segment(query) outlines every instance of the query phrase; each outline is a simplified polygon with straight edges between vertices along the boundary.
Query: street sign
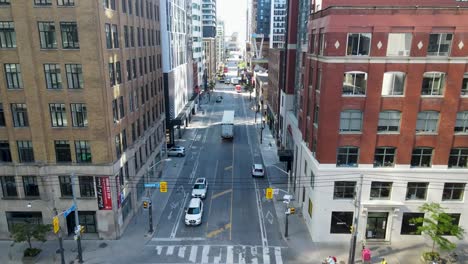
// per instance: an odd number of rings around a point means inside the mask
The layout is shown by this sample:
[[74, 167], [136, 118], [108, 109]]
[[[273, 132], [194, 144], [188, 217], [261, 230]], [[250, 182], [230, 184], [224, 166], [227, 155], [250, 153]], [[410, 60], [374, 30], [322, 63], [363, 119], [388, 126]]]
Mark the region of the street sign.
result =
[[58, 216], [54, 216], [53, 219], [53, 230], [56, 235], [58, 233], [60, 229], [59, 220]]
[[273, 191], [274, 195], [278, 195], [279, 194], [279, 190], [280, 189], [277, 188], [273, 189]]
[[162, 193], [166, 193], [167, 191], [167, 182], [163, 181], [161, 182], [160, 183], [160, 192]]
[[266, 199], [273, 199], [273, 188], [267, 188], [266, 191]]
[[74, 203], [72, 206], [63, 212], [64, 217], [66, 217], [72, 212], [76, 210], [76, 206]]
[[158, 182], [154, 182], [156, 183], [145, 183], [144, 186], [146, 188], [158, 188], [160, 187], [160, 183]]

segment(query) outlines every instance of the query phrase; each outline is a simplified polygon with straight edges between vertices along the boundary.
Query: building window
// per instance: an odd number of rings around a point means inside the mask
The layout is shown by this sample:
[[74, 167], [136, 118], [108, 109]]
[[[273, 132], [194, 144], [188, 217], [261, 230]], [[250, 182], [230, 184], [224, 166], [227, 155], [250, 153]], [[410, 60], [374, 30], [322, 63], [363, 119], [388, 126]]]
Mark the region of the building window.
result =
[[85, 141], [81, 140], [82, 141], [75, 141], [75, 149], [76, 159], [77, 163], [91, 163], [92, 161], [91, 149], [89, 141]]
[[114, 64], [113, 62], [109, 62], [108, 64], [108, 68], [109, 74], [110, 85], [113, 86], [116, 84], [115, 79], [115, 71]]
[[339, 149], [338, 147], [337, 162], [337, 166], [340, 167], [357, 167], [358, 165], [359, 148], [355, 147], [340, 147]]
[[75, 4], [75, 0], [57, 0], [57, 5], [60, 6], [74, 6]]
[[[125, 48], [128, 48], [129, 46], [129, 37], [128, 26], [126, 25], [124, 25], [124, 42]], [[122, 0], [125, 1], [127, 0]]]
[[396, 148], [392, 147], [379, 147], [375, 149], [374, 160], [374, 167], [393, 167], [396, 153]]
[[412, 35], [411, 33], [389, 33], [388, 38], [387, 52], [387, 56], [409, 56], [411, 47]]
[[454, 129], [455, 133], [467, 133], [468, 131], [468, 111], [463, 111], [465, 112], [459, 112], [457, 113], [456, 122]]
[[463, 196], [465, 189], [465, 183], [446, 183], [445, 182], [442, 196], [442, 200], [463, 200]]
[[0, 141], [0, 162], [12, 162], [11, 152], [10, 149], [9, 142], [7, 141]]
[[444, 90], [445, 86], [445, 73], [439, 72], [425, 72], [423, 76], [422, 89], [421, 94], [424, 95], [434, 96], [443, 95]]
[[78, 177], [79, 181], [80, 197], [95, 197], [94, 182], [94, 177], [92, 176], [82, 176]]
[[[130, 26], [130, 41], [131, 47], [135, 47], [134, 31], [134, 27], [132, 26]], [[130, 4], [129, 7], [131, 6]], [[130, 9], [131, 11], [131, 8]]]
[[73, 196], [72, 187], [71, 177], [69, 176], [59, 176], [59, 181], [61, 192], [61, 196], [64, 197], [69, 197]]
[[312, 217], [313, 208], [313, 204], [310, 198], [309, 200], [308, 207], [308, 211], [309, 217]]
[[107, 49], [111, 49], [112, 47], [112, 40], [111, 25], [106, 23], [105, 26], [106, 45]]
[[15, 224], [25, 223], [30, 224], [42, 224], [43, 222], [42, 217], [42, 213], [40, 212], [6, 212], [6, 218], [8, 226], [9, 231], [11, 232]]
[[116, 135], [115, 138], [115, 147], [117, 159], [119, 159], [121, 157], [122, 151], [122, 146], [121, 142], [120, 135]]
[[86, 104], [82, 104], [80, 103], [78, 104], [70, 104], [72, 120], [72, 126], [75, 127], [88, 127], [87, 110]]
[[448, 165], [449, 168], [455, 168], [453, 167], [460, 168], [467, 168], [468, 166], [468, 148], [453, 148], [455, 149], [451, 149]]
[[345, 95], [365, 95], [366, 93], [367, 79], [367, 74], [363, 72], [348, 72], [344, 73], [343, 83], [342, 94]]
[[27, 110], [27, 108], [26, 104], [16, 103], [12, 104], [11, 103], [11, 108], [13, 119], [13, 123], [14, 127], [28, 127], [29, 125]]
[[356, 181], [335, 181], [334, 186], [334, 199], [353, 199], [355, 194]]
[[461, 95], [464, 96], [468, 96], [468, 73], [465, 73], [463, 77], [462, 85], [461, 90]]
[[3, 176], [1, 177], [0, 177], [2, 188], [3, 197], [18, 197], [16, 181], [14, 176]]
[[318, 104], [315, 104], [314, 117], [313, 124], [316, 126], [318, 126], [319, 120], [319, 112], [320, 108]]
[[418, 117], [416, 125], [416, 133], [437, 133], [438, 122], [439, 118], [439, 112], [433, 111], [424, 111], [418, 113]]
[[21, 69], [20, 64], [11, 64], [7, 63], [9, 64], [4, 64], [5, 74], [6, 81], [8, 90], [9, 89], [19, 89], [23, 88], [23, 86], [21, 74]]
[[24, 176], [22, 177], [23, 181], [24, 192], [26, 197], [36, 197], [40, 196], [39, 193], [39, 189], [36, 176]]
[[34, 4], [40, 6], [51, 6], [52, 4], [52, 0], [34, 0]]
[[16, 35], [14, 27], [14, 22], [10, 22], [0, 21], [0, 48], [16, 48]]
[[82, 65], [80, 64], [66, 64], [66, 70], [68, 86], [69, 89], [79, 89], [83, 88], [83, 84]]
[[415, 148], [412, 153], [411, 166], [414, 167], [430, 167], [431, 165], [432, 155], [433, 149], [431, 148]]
[[401, 117], [401, 112], [397, 111], [384, 111], [379, 113], [378, 131], [379, 133], [388, 132], [399, 132], [400, 121]]
[[11, 5], [10, 0], [0, 0], [0, 6], [1, 6], [4, 5], [2, 6], [10, 5], [10, 3]]
[[371, 40], [371, 34], [369, 33], [350, 33], [348, 34], [347, 55], [354, 55], [365, 56], [369, 55]]
[[95, 213], [96, 215], [95, 211], [80, 211], [79, 214], [79, 221], [80, 225], [84, 226], [84, 232], [87, 233], [97, 233], [96, 224]]
[[427, 55], [432, 56], [448, 56], [450, 51], [452, 40], [453, 34], [449, 33], [436, 33], [434, 34], [430, 34], [429, 37], [429, 41]]
[[360, 132], [362, 128], [362, 124], [363, 116], [362, 112], [357, 110], [346, 110], [340, 113], [340, 132]]
[[56, 103], [54, 104], [49, 104], [49, 108], [50, 112], [51, 120], [52, 127], [65, 127], [67, 126], [67, 122], [65, 104]]
[[44, 64], [44, 71], [46, 82], [46, 88], [49, 89], [61, 89], [62, 87], [61, 73], [60, 66], [59, 64]]
[[[451, 219], [452, 220], [451, 222], [453, 226], [459, 226], [460, 218], [461, 214], [457, 213], [449, 213], [447, 214]], [[444, 230], [443, 235], [447, 236], [451, 236], [453, 234], [449, 231], [451, 230], [447, 230], [442, 229], [442, 228], [442, 224], [439, 224], [439, 229], [441, 229], [440, 231]]]
[[6, 125], [5, 120], [3, 105], [4, 104], [0, 103], [0, 127], [4, 127]]
[[17, 141], [17, 144], [19, 159], [20, 162], [34, 162], [34, 155], [32, 141]]
[[392, 182], [372, 182], [371, 184], [370, 197], [371, 201], [373, 199], [390, 199], [390, 196], [392, 188]]
[[406, 200], [426, 200], [426, 196], [428, 187], [428, 183], [424, 182], [408, 182], [407, 187]]
[[115, 0], [103, 0], [103, 4], [106, 9], [116, 10]]
[[402, 72], [385, 72], [384, 75], [382, 86], [382, 95], [385, 96], [390, 96], [403, 95], [404, 93], [405, 80], [406, 74]]
[[119, 112], [119, 119], [123, 119], [125, 116], [124, 102], [124, 98], [125, 97], [121, 96], [118, 98]]
[[55, 143], [55, 147], [56, 159], [57, 163], [62, 162], [70, 162], [72, 161], [71, 156], [70, 145], [68, 141], [66, 140], [56, 140]]
[[41, 49], [56, 49], [57, 47], [57, 42], [54, 22], [38, 22], [38, 26], [40, 37], [40, 43]]
[[423, 223], [416, 223], [411, 220], [413, 219], [420, 218], [424, 218], [424, 213], [403, 213], [402, 221], [401, 234], [404, 235], [420, 235], [420, 232], [417, 231], [418, 227], [422, 226]]
[[353, 224], [353, 212], [332, 212], [331, 219], [331, 226], [330, 233], [335, 234], [350, 234], [351, 232], [351, 227]]
[[121, 66], [120, 61], [117, 61], [115, 64], [115, 72], [116, 80], [116, 84], [121, 84], [122, 82], [122, 77]]
[[322, 32], [322, 30], [320, 30], [319, 37], [319, 55], [324, 55], [325, 43], [325, 33]]
[[113, 44], [113, 48], [119, 48], [119, 38], [118, 29], [117, 25], [113, 24], [112, 27], [112, 36]]
[[127, 0], [122, 0], [121, 3], [122, 8], [122, 12], [125, 13], [127, 12]]
[[61, 32], [62, 41], [62, 45], [64, 49], [78, 49], [79, 47], [79, 42], [77, 24], [76, 22], [60, 22]]

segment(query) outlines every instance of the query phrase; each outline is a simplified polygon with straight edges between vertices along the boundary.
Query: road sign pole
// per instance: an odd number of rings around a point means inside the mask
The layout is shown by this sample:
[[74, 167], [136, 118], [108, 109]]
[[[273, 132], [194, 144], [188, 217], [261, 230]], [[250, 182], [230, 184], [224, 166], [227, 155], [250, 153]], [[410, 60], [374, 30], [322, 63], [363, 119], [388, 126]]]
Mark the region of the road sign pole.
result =
[[[65, 264], [64, 252], [63, 245], [63, 241], [60, 229], [58, 232], [59, 247], [61, 258], [61, 264]], [[53, 209], [55, 217], [58, 217], [58, 212], [56, 208], [54, 207]]]
[[153, 229], [153, 222], [152, 209], [152, 205], [151, 196], [150, 194], [149, 210], [149, 233], [152, 234], [154, 230]]
[[73, 202], [75, 206], [75, 234], [77, 237], [78, 261], [79, 263], [83, 263], [82, 251], [81, 240], [81, 230], [79, 227], [79, 223], [78, 206], [76, 198], [75, 189], [75, 187], [79, 186], [77, 179], [74, 173], [73, 172], [71, 176], [72, 184], [72, 190]]
[[287, 239], [288, 235], [288, 218], [289, 214], [287, 213], [286, 212], [285, 225], [285, 236]]

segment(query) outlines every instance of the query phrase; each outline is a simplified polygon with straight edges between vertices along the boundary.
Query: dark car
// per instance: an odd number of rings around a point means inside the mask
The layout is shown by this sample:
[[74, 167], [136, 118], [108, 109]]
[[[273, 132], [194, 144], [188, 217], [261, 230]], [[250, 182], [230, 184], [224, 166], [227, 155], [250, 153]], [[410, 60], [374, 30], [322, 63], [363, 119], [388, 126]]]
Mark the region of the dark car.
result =
[[222, 96], [218, 96], [216, 99], [216, 103], [221, 103], [223, 99], [223, 97]]

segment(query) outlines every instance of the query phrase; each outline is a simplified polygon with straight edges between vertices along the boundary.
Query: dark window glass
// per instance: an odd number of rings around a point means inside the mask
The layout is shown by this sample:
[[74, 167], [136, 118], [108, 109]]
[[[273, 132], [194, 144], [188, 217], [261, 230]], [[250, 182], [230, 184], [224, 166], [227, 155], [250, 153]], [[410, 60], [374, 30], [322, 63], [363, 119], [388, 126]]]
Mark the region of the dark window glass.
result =
[[463, 196], [465, 189], [465, 183], [445, 183], [444, 186], [442, 198], [442, 200], [463, 200]]
[[4, 127], [6, 125], [5, 120], [3, 105], [4, 104], [0, 103], [0, 127]]
[[52, 4], [52, 0], [34, 0], [34, 4], [36, 5], [45, 6], [51, 6]]
[[14, 27], [14, 22], [2, 21], [0, 21], [0, 48], [16, 48], [16, 35]]
[[334, 184], [334, 199], [353, 199], [354, 197], [356, 182], [354, 181], [336, 181]]
[[95, 197], [94, 182], [94, 177], [92, 176], [81, 176], [77, 178], [79, 179], [79, 181], [80, 193], [81, 197]]
[[55, 104], [49, 104], [49, 108], [51, 117], [51, 121], [52, 127], [65, 127], [67, 126], [67, 122], [65, 104], [61, 104], [57, 103]]
[[112, 38], [111, 25], [106, 23], [105, 26], [106, 45], [107, 49], [111, 49], [112, 47]]
[[134, 32], [134, 27], [132, 26], [130, 26], [130, 41], [131, 47], [135, 47]]
[[11, 63], [8, 63], [4, 64], [5, 75], [7, 87], [9, 89], [19, 89], [23, 88], [23, 85], [21, 73], [21, 69], [20, 64]]
[[56, 49], [57, 47], [57, 42], [54, 22], [38, 22], [38, 26], [40, 37], [40, 43], [41, 49]]
[[403, 213], [402, 221], [401, 234], [404, 235], [420, 235], [420, 232], [417, 231], [417, 228], [423, 224], [421, 223], [415, 223], [410, 219], [414, 219], [424, 217], [424, 213]]
[[13, 227], [13, 225], [21, 223], [36, 224], [43, 224], [42, 216], [42, 212], [5, 212], [9, 231], [11, 232]]
[[426, 198], [427, 191], [428, 187], [428, 183], [422, 182], [408, 182], [407, 187], [406, 200], [425, 200]]
[[83, 88], [83, 82], [82, 65], [80, 64], [66, 64], [67, 80], [69, 89], [78, 89]]
[[[457, 226], [459, 226], [459, 223], [461, 214], [457, 213], [450, 213], [446, 214], [452, 219], [452, 225]], [[451, 236], [453, 234], [449, 231], [451, 230], [444, 230], [443, 225], [439, 225], [439, 228], [442, 234], [447, 236]]]
[[14, 176], [4, 176], [0, 177], [2, 188], [3, 196], [6, 197], [16, 197], [18, 196], [17, 189], [16, 181]]
[[34, 162], [34, 155], [32, 141], [17, 141], [17, 144], [19, 159], [20, 162]]
[[[124, 44], [127, 49], [129, 46], [129, 37], [128, 26], [126, 25], [124, 25]], [[127, 0], [122, 0], [125, 1]]]
[[112, 34], [113, 44], [113, 48], [119, 48], [119, 38], [118, 29], [117, 25], [112, 25]]
[[23, 176], [23, 182], [24, 192], [26, 197], [35, 197], [39, 196], [39, 189], [36, 176]]
[[80, 225], [84, 226], [84, 233], [97, 233], [96, 225], [95, 212], [93, 211], [80, 211], [79, 214], [79, 221]]
[[77, 163], [90, 163], [92, 162], [91, 149], [89, 141], [75, 141], [75, 147], [76, 157]]
[[72, 190], [72, 185], [70, 176], [59, 176], [59, 180], [61, 192], [62, 197], [70, 197], [73, 195]]
[[114, 63], [110, 62], [109, 64], [108, 62], [108, 67], [109, 75], [110, 85], [113, 86], [116, 84], [115, 77], [115, 72]]
[[337, 166], [342, 167], [354, 167], [358, 166], [358, 162], [359, 148], [353, 147], [340, 147], [339, 149], [338, 147], [337, 162]]
[[331, 224], [330, 233], [335, 234], [350, 234], [351, 232], [351, 228], [353, 221], [353, 212], [332, 212], [331, 219]]
[[393, 167], [396, 153], [396, 148], [390, 147], [378, 147], [380, 148], [376, 148], [374, 156], [374, 167]]
[[392, 186], [392, 182], [372, 182], [371, 184], [370, 199], [389, 199], [391, 194]]
[[122, 8], [122, 12], [125, 13], [127, 12], [127, 0], [122, 0], [121, 3]]
[[349, 33], [348, 36], [348, 40], [347, 55], [356, 55], [360, 56], [364, 55], [365, 56], [369, 55], [371, 40], [371, 34], [369, 33]]
[[78, 103], [79, 104], [70, 104], [71, 111], [72, 117], [72, 125], [75, 127], [88, 127], [87, 110], [86, 104], [82, 104]]
[[74, 6], [75, 4], [75, 0], [57, 0], [57, 5], [60, 6]]
[[453, 148], [455, 149], [451, 149], [448, 165], [449, 168], [467, 168], [468, 166], [468, 148]]
[[62, 45], [64, 49], [78, 49], [79, 47], [79, 39], [78, 34], [77, 23], [75, 22], [60, 22], [62, 41]]
[[28, 117], [27, 113], [27, 109], [26, 104], [22, 104], [16, 103], [15, 104], [11, 104], [11, 108], [13, 119], [13, 123], [14, 127], [28, 127], [29, 125]]
[[125, 117], [124, 100], [123, 96], [121, 96], [118, 98], [119, 110], [119, 118], [121, 119]]
[[115, 64], [115, 72], [116, 80], [116, 84], [121, 84], [122, 82], [122, 77], [121, 66], [120, 61], [117, 61]]
[[432, 152], [433, 152], [432, 148], [415, 148], [412, 153], [411, 166], [414, 167], [430, 167], [432, 162]]
[[113, 99], [112, 102], [113, 121], [115, 123], [117, 123], [119, 119], [118, 106], [118, 104], [117, 99]]
[[0, 141], [0, 162], [12, 162], [12, 158], [10, 149], [9, 142], [7, 141]]
[[62, 87], [61, 73], [60, 66], [59, 64], [44, 64], [44, 71], [46, 83], [46, 88], [49, 89], [61, 89]]
[[56, 161], [59, 162], [70, 162], [72, 161], [71, 157], [71, 153], [70, 146], [69, 142], [65, 140], [56, 140], [55, 143]]
[[432, 56], [448, 56], [451, 48], [453, 34], [449, 33], [435, 33], [429, 35], [429, 41], [427, 55]]

